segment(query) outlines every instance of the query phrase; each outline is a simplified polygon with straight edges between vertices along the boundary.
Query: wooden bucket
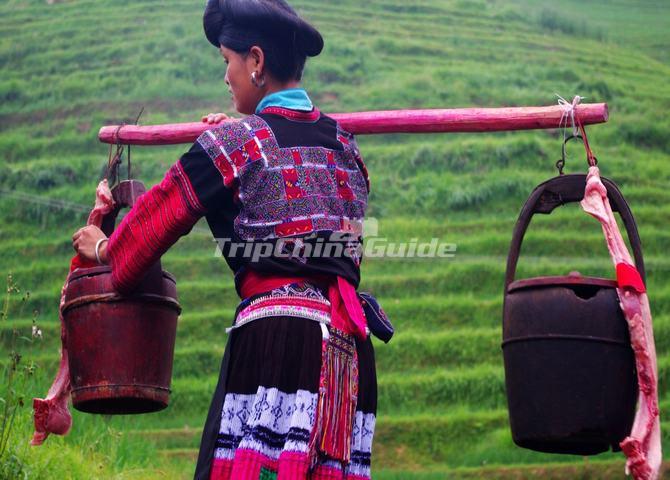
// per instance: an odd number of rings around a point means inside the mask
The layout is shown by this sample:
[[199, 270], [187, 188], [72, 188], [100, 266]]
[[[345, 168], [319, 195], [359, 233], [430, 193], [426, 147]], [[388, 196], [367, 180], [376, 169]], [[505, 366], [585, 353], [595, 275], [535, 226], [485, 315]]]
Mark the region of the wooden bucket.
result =
[[[75, 270], [71, 273], [65, 295], [63, 310], [64, 332], [70, 369], [73, 405], [78, 410], [91, 413], [110, 414], [134, 414], [158, 411], [168, 407], [177, 324], [181, 308], [177, 299], [176, 281], [172, 275], [162, 270], [158, 261], [149, 270], [133, 293], [124, 297], [114, 291], [111, 280], [111, 268], [107, 266]], [[135, 201], [145, 190], [141, 183], [133, 180], [119, 183], [112, 191], [118, 207], [104, 219], [103, 230], [110, 235], [120, 208], [133, 205]]]

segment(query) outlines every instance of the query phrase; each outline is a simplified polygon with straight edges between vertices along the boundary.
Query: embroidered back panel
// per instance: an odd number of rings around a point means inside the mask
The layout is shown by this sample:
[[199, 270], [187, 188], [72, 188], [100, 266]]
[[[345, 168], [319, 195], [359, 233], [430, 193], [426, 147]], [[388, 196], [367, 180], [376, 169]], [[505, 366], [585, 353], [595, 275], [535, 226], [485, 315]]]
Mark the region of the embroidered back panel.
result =
[[234, 226], [236, 234], [243, 240], [266, 239], [310, 234], [319, 231], [354, 232], [362, 236], [362, 225], [367, 205], [369, 183], [366, 171], [353, 136], [337, 127], [337, 139], [342, 146], [341, 150], [312, 146], [280, 147], [271, 128], [261, 117], [253, 115], [238, 122], [228, 123], [205, 132], [197, 140], [213, 161], [227, 187], [237, 189], [241, 207]]

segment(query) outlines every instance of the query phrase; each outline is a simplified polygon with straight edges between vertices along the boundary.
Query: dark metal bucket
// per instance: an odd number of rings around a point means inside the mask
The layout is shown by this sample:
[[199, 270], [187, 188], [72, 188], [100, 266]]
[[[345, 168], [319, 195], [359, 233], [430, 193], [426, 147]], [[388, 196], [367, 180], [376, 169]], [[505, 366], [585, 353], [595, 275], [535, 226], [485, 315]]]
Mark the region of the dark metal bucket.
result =
[[[111, 268], [107, 266], [76, 270], [70, 276], [63, 307], [63, 314], [71, 380], [73, 405], [78, 410], [91, 413], [112, 414], [134, 414], [158, 411], [168, 407], [177, 324], [181, 309], [177, 299], [176, 283], [173, 276], [162, 270], [158, 261], [150, 269], [132, 294], [124, 297], [114, 291], [111, 281]], [[133, 205], [135, 201], [145, 190], [142, 184], [136, 181], [124, 181], [111, 190], [119, 207], [104, 219], [103, 231], [110, 235], [120, 208]]]
[[[503, 352], [509, 415], [513, 440], [518, 446], [542, 452], [591, 455], [609, 450], [620, 451], [619, 443], [629, 434], [633, 423], [638, 392], [634, 354], [631, 347], [627, 323], [620, 308], [614, 280], [582, 276], [577, 271], [566, 276], [533, 278], [514, 281], [523, 238], [534, 213], [550, 214], [557, 206], [583, 200], [587, 176], [579, 174], [556, 177], [538, 186], [525, 204], [516, 225], [507, 264], [503, 313]], [[640, 239], [632, 213], [616, 185], [603, 177], [613, 211], [618, 211], [625, 225], [634, 254], [637, 268], [644, 279], [645, 273]]]

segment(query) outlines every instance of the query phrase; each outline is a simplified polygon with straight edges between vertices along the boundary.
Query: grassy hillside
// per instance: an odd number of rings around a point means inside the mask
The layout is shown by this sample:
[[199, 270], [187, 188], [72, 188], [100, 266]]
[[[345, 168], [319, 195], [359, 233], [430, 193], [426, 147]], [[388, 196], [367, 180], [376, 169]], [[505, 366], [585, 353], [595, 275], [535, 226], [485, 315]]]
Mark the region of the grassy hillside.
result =
[[[488, 478], [623, 479], [623, 455], [610, 453], [590, 458], [542, 454], [517, 448], [510, 440], [500, 345], [503, 270], [514, 221], [531, 188], [555, 174], [554, 164], [560, 155], [561, 133], [555, 130], [491, 134], [391, 135], [358, 138], [373, 183], [369, 215], [379, 220], [379, 235], [393, 241], [434, 238], [458, 245], [454, 259], [366, 259], [361, 289], [376, 293], [399, 333], [389, 345], [376, 344], [379, 380], [379, 422], [373, 453], [373, 471], [379, 479]], [[665, 256], [670, 244], [670, 119], [669, 5], [655, 0], [578, 1], [424, 0], [409, 3], [398, 0], [340, 1], [297, 0], [292, 3], [322, 31], [327, 45], [322, 55], [308, 63], [304, 85], [324, 112], [396, 108], [544, 105], [579, 94], [591, 102], [609, 102], [610, 122], [587, 129], [603, 174], [619, 183], [638, 221], [644, 246], [659, 361], [662, 420], [670, 413], [670, 263]], [[231, 111], [223, 79], [225, 64], [201, 32], [201, 1], [2, 0], [0, 8], [0, 274], [11, 272], [21, 287], [31, 292], [26, 308], [9, 310], [13, 324], [0, 320], [0, 349], [5, 367], [13, 327], [29, 336], [34, 308], [44, 337], [27, 355], [40, 365], [29, 385], [29, 396], [43, 396], [57, 367], [59, 336], [57, 301], [69, 264], [72, 233], [85, 222], [108, 152], [95, 138], [101, 125], [131, 121], [145, 107], [141, 123], [192, 121], [211, 111]], [[201, 429], [215, 384], [229, 324], [237, 301], [225, 262], [214, 256], [214, 244], [204, 221], [165, 256], [162, 265], [177, 277], [183, 311], [178, 332], [171, 405], [165, 412], [145, 416], [104, 418], [74, 412], [74, 430], [66, 438], [50, 438], [41, 450], [23, 451], [39, 478], [63, 478], [63, 473], [48, 466], [70, 461], [72, 478], [187, 478], [192, 472]], [[567, 209], [533, 222], [524, 249], [518, 277], [570, 272], [613, 276], [599, 225], [575, 207]], [[133, 148], [133, 176], [152, 186], [188, 146]], [[585, 171], [584, 151], [576, 143], [570, 147], [566, 172]], [[29, 434], [29, 404], [25, 405], [13, 443], [23, 442]], [[664, 448], [670, 448], [669, 428], [664, 423]]]

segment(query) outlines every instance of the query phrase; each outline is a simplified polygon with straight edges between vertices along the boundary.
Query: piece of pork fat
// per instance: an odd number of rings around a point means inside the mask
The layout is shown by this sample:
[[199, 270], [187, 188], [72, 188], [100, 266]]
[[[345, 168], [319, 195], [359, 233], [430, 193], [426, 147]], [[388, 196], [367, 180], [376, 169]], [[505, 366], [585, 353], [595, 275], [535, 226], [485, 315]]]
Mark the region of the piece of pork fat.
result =
[[658, 403], [657, 376], [657, 361], [650, 308], [645, 287], [625, 244], [608, 200], [606, 188], [600, 179], [599, 168], [591, 167], [588, 174], [585, 195], [581, 205], [586, 212], [600, 221], [611, 257], [617, 269], [618, 293], [620, 304], [628, 324], [632, 347], [635, 355], [639, 392], [636, 416], [630, 435], [619, 444], [627, 458], [625, 470], [626, 476], [632, 473], [634, 480], [657, 480], [662, 460], [660, 422]]
[[[34, 398], [33, 402], [35, 431], [30, 444], [34, 446], [41, 445], [49, 434], [66, 435], [72, 426], [72, 418], [68, 408], [71, 387], [68, 360], [68, 352], [66, 347], [65, 328], [62, 313], [69, 275], [61, 291], [59, 310], [59, 317], [61, 324], [61, 358], [58, 373], [45, 399]], [[90, 213], [86, 224], [101, 227], [103, 219], [114, 207], [114, 201], [107, 180], [103, 179], [99, 184], [96, 190], [96, 198], [94, 208]], [[97, 266], [94, 262], [84, 261], [77, 255], [71, 260], [70, 273], [79, 268], [87, 268]]]

